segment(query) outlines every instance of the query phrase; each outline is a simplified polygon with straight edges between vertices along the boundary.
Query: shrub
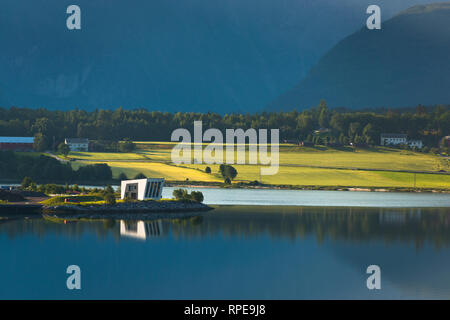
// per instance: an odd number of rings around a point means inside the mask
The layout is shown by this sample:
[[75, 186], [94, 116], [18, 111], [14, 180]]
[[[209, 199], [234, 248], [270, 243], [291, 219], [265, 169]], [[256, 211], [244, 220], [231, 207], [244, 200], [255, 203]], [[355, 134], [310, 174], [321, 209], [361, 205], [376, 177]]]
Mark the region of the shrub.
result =
[[146, 179], [147, 178], [143, 173], [139, 173], [133, 178], [136, 179]]
[[41, 184], [43, 185], [38, 185], [40, 186], [36, 188], [36, 191], [41, 192], [47, 194], [65, 194], [66, 192], [66, 188], [67, 187], [54, 184]]
[[126, 203], [136, 202], [137, 201], [129, 197], [126, 197], [122, 200]]
[[191, 195], [191, 200], [196, 201], [194, 202], [199, 202], [199, 203], [203, 202], [204, 198], [203, 193], [199, 191], [192, 191], [190, 197]]
[[128, 180], [128, 178], [126, 174], [122, 172], [121, 172], [118, 177], [118, 180]]
[[107, 185], [104, 190], [104, 194], [114, 194], [114, 189], [110, 186], [112, 185]]
[[92, 188], [90, 189], [89, 189], [88, 193], [91, 194], [98, 194], [102, 191], [98, 188]]
[[31, 191], [37, 191], [37, 184], [34, 182], [33, 181], [27, 189]]
[[173, 191], [173, 195], [176, 200], [187, 201], [193, 201], [201, 203], [204, 199], [203, 193], [199, 191], [192, 191], [190, 195], [187, 191], [188, 190], [182, 189], [176, 189]]
[[231, 180], [232, 180], [236, 177], [238, 173], [236, 169], [233, 166], [229, 165], [221, 164], [219, 168], [219, 171], [224, 178], [228, 178]]
[[104, 199], [106, 203], [106, 204], [111, 205], [117, 204], [116, 203], [116, 199], [113, 193], [107, 193], [104, 197]]
[[59, 152], [65, 156], [67, 156], [70, 152], [70, 148], [67, 144], [63, 143], [60, 143], [57, 148], [58, 152]]
[[22, 182], [21, 185], [22, 189], [26, 189], [32, 185], [33, 181], [30, 177], [25, 177]]
[[211, 173], [211, 169], [208, 165], [205, 169], [205, 173], [211, 174], [209, 173]]
[[176, 200], [184, 200], [186, 199], [188, 194], [187, 190], [183, 189], [176, 189], [173, 191], [173, 195]]

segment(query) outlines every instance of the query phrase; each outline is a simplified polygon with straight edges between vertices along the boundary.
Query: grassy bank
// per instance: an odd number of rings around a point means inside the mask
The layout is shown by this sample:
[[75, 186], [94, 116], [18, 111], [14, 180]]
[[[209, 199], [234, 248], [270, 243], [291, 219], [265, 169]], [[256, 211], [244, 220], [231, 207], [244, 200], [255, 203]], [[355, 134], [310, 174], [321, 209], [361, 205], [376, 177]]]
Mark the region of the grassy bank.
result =
[[[73, 205], [96, 205], [105, 204], [103, 197], [90, 195], [82, 195], [78, 196], [56, 196], [45, 200], [40, 203], [46, 206], [53, 206], [68, 205], [66, 204]], [[70, 202], [66, 203], [64, 199], [68, 199], [77, 202]]]

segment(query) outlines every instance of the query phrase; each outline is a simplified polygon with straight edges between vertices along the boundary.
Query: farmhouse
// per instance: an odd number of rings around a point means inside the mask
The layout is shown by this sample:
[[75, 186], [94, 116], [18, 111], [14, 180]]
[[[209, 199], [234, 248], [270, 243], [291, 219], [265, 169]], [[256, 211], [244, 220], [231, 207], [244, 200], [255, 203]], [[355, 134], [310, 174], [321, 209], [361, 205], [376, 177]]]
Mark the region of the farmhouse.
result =
[[164, 182], [164, 178], [150, 178], [148, 179], [126, 180], [121, 181], [121, 199], [130, 198], [128, 199], [147, 200], [151, 199], [154, 200], [159, 200], [161, 199]]
[[89, 150], [89, 141], [88, 139], [76, 138], [66, 138], [65, 140], [65, 144], [69, 146], [71, 152], [72, 151], [79, 151], [88, 152]]
[[5, 151], [3, 150], [20, 151], [33, 151], [33, 147], [34, 139], [33, 137], [0, 137], [0, 150]]

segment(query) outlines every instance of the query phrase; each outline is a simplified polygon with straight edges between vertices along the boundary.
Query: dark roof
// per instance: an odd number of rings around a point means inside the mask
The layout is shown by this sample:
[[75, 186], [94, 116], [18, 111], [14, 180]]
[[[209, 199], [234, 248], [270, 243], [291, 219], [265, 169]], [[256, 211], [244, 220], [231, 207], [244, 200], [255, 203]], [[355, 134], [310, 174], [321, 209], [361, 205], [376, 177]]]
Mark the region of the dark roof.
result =
[[0, 143], [34, 143], [34, 137], [0, 137]]
[[67, 138], [65, 139], [66, 143], [79, 144], [89, 143], [89, 140], [88, 139], [80, 138]]

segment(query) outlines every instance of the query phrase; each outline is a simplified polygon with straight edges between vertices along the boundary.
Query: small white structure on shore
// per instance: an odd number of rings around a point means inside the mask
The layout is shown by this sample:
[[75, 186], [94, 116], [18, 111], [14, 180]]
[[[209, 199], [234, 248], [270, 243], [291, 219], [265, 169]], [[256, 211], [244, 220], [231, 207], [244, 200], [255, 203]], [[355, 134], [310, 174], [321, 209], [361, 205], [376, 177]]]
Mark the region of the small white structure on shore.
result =
[[148, 199], [156, 200], [160, 200], [161, 198], [165, 180], [162, 178], [147, 178], [149, 179], [126, 180], [121, 181], [121, 199], [130, 198], [128, 199], [143, 200], [150, 200]]

